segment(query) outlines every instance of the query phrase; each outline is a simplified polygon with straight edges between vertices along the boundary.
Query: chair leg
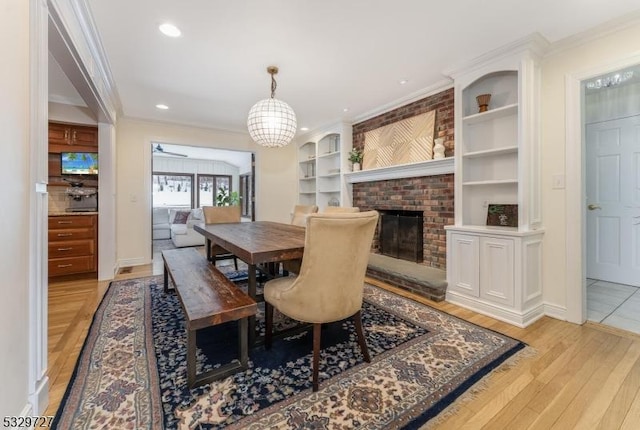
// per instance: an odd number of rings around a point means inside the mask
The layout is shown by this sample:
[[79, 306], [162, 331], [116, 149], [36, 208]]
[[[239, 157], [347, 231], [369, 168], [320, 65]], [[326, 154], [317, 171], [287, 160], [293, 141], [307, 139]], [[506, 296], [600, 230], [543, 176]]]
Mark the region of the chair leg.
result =
[[313, 330], [313, 354], [312, 383], [314, 392], [318, 391], [319, 387], [318, 379], [319, 369], [319, 360], [321, 340], [321, 323], [314, 323]]
[[233, 258], [235, 267], [235, 270], [238, 271], [238, 264], [237, 257], [234, 256]]
[[273, 325], [273, 306], [269, 303], [265, 301], [265, 349], [270, 349], [272, 345]]
[[369, 362], [371, 361], [363, 330], [361, 314], [361, 310], [353, 315], [356, 331], [358, 336], [358, 340], [362, 354], [363, 354], [365, 362]]

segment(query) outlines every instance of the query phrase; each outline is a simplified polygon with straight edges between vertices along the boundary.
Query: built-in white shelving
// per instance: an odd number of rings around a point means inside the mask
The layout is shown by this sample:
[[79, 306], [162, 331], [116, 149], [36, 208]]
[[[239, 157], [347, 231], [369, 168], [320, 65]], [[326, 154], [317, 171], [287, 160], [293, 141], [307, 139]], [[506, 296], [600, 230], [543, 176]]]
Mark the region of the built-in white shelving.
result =
[[[539, 54], [544, 42], [536, 35], [513, 45], [492, 57], [485, 57], [451, 74], [454, 79], [455, 105], [455, 225], [447, 226], [447, 300], [460, 305], [522, 327], [528, 325], [543, 315], [541, 275], [543, 232], [541, 228], [539, 185], [538, 116]], [[487, 226], [487, 212], [490, 204], [517, 205], [517, 226]], [[476, 97], [482, 94], [492, 94], [487, 111], [480, 113]]]
[[[340, 123], [326, 129], [311, 133], [303, 137], [302, 143], [298, 147], [298, 160], [300, 165], [298, 179], [299, 195], [298, 199], [300, 204], [316, 204], [322, 210], [331, 203], [343, 206], [350, 206], [351, 185], [344, 180], [344, 174], [349, 167], [347, 156], [352, 147], [352, 133], [350, 124]], [[309, 172], [313, 168], [313, 176]]]

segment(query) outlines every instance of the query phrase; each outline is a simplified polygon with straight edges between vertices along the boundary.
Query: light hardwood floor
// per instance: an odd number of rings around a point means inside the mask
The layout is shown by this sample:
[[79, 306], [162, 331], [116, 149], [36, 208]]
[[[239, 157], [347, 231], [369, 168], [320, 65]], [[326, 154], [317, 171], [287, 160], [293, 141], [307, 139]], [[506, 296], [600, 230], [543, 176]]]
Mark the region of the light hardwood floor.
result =
[[[426, 427], [442, 429], [634, 429], [640, 426], [640, 336], [591, 323], [580, 326], [545, 317], [524, 330], [448, 303], [434, 303], [373, 280], [369, 282], [385, 287], [466, 320], [524, 341], [535, 350], [535, 355], [523, 357], [515, 364], [501, 368], [484, 381], [483, 385], [469, 390], [473, 393], [455, 404], [436, 422]], [[49, 352], [50, 404], [46, 415], [55, 414], [72, 373], [95, 310], [108, 286], [108, 282], [86, 281], [63, 282], [49, 285]], [[136, 266], [131, 273], [118, 275], [117, 279], [133, 278], [161, 273], [161, 265]]]

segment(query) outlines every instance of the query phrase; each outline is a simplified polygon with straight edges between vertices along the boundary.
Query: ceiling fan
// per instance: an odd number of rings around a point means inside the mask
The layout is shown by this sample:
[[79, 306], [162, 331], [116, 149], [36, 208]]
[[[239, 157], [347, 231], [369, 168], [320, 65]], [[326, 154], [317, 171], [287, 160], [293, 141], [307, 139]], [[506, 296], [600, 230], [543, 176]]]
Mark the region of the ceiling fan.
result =
[[161, 154], [177, 156], [184, 157], [188, 157], [188, 155], [180, 153], [165, 151], [164, 150], [160, 144], [156, 144], [153, 148], [153, 152], [156, 153], [161, 153]]

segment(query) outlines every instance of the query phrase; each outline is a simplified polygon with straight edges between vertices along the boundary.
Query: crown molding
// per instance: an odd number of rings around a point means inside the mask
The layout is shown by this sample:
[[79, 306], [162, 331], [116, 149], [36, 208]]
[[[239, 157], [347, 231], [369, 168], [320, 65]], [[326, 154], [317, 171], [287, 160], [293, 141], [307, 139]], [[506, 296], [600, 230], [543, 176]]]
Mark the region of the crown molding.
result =
[[88, 107], [84, 100], [79, 97], [73, 97], [63, 96], [55, 94], [50, 94], [48, 97], [48, 101], [50, 102], [67, 105], [77, 106], [84, 107]]
[[633, 26], [640, 24], [640, 9], [638, 11], [624, 15], [601, 24], [582, 32], [567, 37], [553, 43], [545, 55], [545, 57], [555, 56], [569, 50], [590, 42], [618, 32]]
[[64, 57], [61, 66], [80, 94], [85, 102], [95, 113], [99, 117], [101, 122], [115, 123], [117, 116], [122, 110], [120, 101], [105, 53], [102, 46], [90, 9], [86, 0], [48, 0], [49, 8], [49, 18], [52, 28], [49, 39], [55, 41], [50, 49], [60, 64], [59, 56]]
[[445, 78], [429, 86], [409, 94], [403, 97], [377, 107], [360, 115], [353, 117], [351, 123], [356, 124], [393, 110], [422, 99], [452, 88], [454, 85], [452, 80], [448, 78]]
[[455, 79], [462, 74], [466, 74], [482, 67], [488, 63], [508, 57], [526, 50], [539, 57], [543, 57], [549, 48], [550, 42], [539, 33], [535, 32], [525, 37], [516, 40], [510, 43], [485, 53], [471, 60], [460, 63], [443, 71], [443, 74]]

